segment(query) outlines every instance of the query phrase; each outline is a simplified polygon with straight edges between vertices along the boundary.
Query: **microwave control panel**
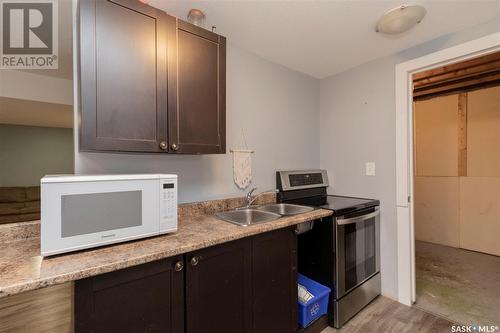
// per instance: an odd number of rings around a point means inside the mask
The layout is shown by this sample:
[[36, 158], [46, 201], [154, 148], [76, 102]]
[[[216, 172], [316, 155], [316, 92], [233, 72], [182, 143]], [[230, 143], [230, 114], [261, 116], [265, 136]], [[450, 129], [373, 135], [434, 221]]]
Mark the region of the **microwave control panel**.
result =
[[160, 221], [161, 219], [160, 228], [161, 232], [173, 231], [177, 229], [177, 184], [176, 180], [170, 179], [164, 179], [160, 184]]

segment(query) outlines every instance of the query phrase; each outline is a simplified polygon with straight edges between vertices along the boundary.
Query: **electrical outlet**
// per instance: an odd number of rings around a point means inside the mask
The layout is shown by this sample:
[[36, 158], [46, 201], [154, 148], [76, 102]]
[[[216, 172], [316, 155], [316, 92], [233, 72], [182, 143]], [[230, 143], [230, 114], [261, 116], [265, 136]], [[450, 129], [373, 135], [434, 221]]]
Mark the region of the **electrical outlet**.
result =
[[376, 169], [375, 162], [366, 162], [365, 166], [366, 172], [366, 176], [375, 176], [376, 174]]

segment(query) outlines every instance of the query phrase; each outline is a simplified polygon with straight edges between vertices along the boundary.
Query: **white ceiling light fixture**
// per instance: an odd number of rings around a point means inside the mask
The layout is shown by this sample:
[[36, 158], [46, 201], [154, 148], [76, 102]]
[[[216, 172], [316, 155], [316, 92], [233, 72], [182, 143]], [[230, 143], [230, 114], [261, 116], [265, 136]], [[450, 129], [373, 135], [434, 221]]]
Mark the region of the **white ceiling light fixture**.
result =
[[381, 16], [376, 25], [376, 32], [380, 32], [385, 34], [394, 35], [402, 33], [409, 30], [417, 24], [420, 23], [426, 14], [426, 10], [424, 7], [417, 5], [404, 5], [391, 9]]

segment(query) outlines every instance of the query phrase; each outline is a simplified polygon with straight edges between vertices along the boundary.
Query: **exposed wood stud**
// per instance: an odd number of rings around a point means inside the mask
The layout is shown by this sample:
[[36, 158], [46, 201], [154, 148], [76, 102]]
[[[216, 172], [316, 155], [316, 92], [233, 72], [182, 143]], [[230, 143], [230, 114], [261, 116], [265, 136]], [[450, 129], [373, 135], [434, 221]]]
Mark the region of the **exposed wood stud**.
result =
[[458, 125], [459, 123], [458, 132], [458, 176], [467, 176], [467, 93], [460, 93], [458, 99]]
[[496, 52], [484, 56], [465, 61], [444, 66], [418, 73], [413, 75], [413, 96], [417, 99], [427, 98], [441, 94], [448, 94], [451, 92], [459, 92], [468, 89], [475, 89], [500, 83], [500, 52]]
[[449, 83], [444, 83], [427, 88], [423, 90], [415, 90], [413, 95], [416, 100], [425, 99], [431, 97], [470, 90], [476, 90], [498, 85], [500, 84], [500, 71], [494, 74], [479, 75], [471, 79], [456, 81]]
[[428, 82], [431, 81], [441, 81], [443, 78], [439, 76], [447, 75], [445, 74], [456, 71], [461, 71], [467, 73], [471, 73], [471, 68], [475, 68], [478, 66], [488, 66], [489, 63], [496, 62], [500, 61], [500, 52], [496, 52], [491, 54], [460, 62], [432, 69], [414, 74], [413, 77], [414, 81]]

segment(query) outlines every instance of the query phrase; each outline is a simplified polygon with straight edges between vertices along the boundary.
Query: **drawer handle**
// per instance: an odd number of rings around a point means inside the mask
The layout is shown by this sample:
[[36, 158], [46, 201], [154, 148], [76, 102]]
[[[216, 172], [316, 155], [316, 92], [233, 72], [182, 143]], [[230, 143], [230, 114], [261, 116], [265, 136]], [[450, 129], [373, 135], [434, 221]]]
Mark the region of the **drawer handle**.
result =
[[183, 262], [181, 261], [177, 261], [179, 262], [176, 262], [174, 266], [174, 270], [178, 272], [183, 270], [184, 266]]
[[159, 144], [160, 149], [165, 150], [167, 149], [167, 143], [165, 141], [161, 141]]
[[195, 256], [191, 258], [190, 262], [192, 266], [197, 266], [200, 260], [200, 257], [196, 256]]
[[171, 146], [171, 147], [173, 151], [177, 151], [179, 148], [180, 147], [176, 144], [174, 142]]

